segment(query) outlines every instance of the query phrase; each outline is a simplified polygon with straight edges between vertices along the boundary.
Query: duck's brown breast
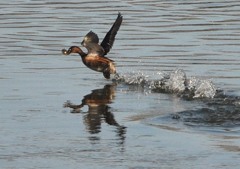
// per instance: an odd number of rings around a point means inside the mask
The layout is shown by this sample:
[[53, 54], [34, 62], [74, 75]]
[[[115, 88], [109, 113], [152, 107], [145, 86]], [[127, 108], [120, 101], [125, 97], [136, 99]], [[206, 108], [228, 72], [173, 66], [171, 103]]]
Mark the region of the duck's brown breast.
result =
[[102, 72], [106, 70], [106, 68], [107, 70], [108, 68], [111, 73], [115, 73], [116, 71], [113, 61], [112, 61], [109, 59], [105, 57], [93, 56], [89, 55], [91, 56], [85, 56], [87, 57], [83, 58], [83, 63], [88, 67], [93, 70], [100, 72]]

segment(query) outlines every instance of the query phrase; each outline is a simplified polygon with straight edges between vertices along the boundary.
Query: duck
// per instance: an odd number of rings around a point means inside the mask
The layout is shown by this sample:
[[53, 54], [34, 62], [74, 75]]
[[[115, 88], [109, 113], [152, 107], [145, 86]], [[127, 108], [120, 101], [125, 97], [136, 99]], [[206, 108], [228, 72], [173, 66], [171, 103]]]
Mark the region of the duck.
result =
[[112, 26], [103, 39], [100, 45], [99, 43], [99, 39], [97, 34], [92, 31], [86, 34], [81, 43], [81, 45], [87, 49], [87, 53], [84, 52], [80, 47], [76, 46], [71, 46], [68, 50], [64, 49], [62, 49], [62, 53], [65, 55], [70, 55], [71, 53], [75, 53], [80, 55], [82, 59], [83, 64], [89, 68], [93, 70], [98, 72], [102, 72], [104, 77], [107, 79], [110, 79], [110, 75], [112, 74], [116, 74], [116, 67], [114, 61], [105, 56], [108, 54], [112, 47], [114, 43], [115, 39], [115, 37], [121, 25], [123, 18], [120, 12], [119, 12], [117, 17], [115, 21]]

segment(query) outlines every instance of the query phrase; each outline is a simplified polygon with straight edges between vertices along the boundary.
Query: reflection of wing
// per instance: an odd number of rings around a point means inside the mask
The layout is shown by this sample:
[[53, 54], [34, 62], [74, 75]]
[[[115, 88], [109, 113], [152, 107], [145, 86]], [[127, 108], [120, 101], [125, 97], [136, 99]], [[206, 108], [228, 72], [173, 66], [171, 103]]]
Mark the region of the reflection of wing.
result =
[[105, 52], [105, 55], [109, 52], [113, 45], [115, 38], [116, 35], [118, 30], [119, 30], [120, 26], [122, 22], [122, 17], [121, 13], [119, 13], [117, 18], [113, 25], [104, 38], [101, 44], [101, 45], [103, 48]]

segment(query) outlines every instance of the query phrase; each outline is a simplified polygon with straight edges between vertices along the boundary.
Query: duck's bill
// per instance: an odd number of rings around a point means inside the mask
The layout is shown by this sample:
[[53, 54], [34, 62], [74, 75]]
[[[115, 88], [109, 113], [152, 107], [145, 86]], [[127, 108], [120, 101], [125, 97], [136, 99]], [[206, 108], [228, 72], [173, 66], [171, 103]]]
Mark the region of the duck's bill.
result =
[[68, 51], [66, 49], [62, 49], [62, 52], [64, 55], [68, 55]]

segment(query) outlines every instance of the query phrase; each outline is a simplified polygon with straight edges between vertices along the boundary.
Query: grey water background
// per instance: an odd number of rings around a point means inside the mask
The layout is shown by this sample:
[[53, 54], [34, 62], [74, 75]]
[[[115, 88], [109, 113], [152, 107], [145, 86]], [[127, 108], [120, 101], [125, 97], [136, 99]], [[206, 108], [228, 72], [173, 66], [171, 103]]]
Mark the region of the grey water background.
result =
[[[240, 136], [239, 119], [240, 47], [240, 2], [236, 0], [226, 1], [221, 0], [217, 1], [160, 1], [154, 0], [150, 1], [132, 0], [91, 1], [77, 0], [63, 1], [14, 0], [0, 2], [0, 30], [0, 117], [0, 168], [111, 168], [132, 168], [136, 169], [149, 168], [207, 168], [238, 169], [240, 164]], [[187, 100], [174, 93], [164, 93], [152, 90], [137, 83], [121, 83], [116, 84], [109, 80], [105, 80], [101, 74], [91, 71], [83, 65], [79, 56], [75, 55], [65, 56], [61, 54], [61, 49], [74, 45], [79, 45], [84, 35], [91, 30], [98, 34], [101, 40], [109, 29], [117, 16], [119, 10], [122, 14], [124, 19], [113, 48], [107, 56], [116, 62], [118, 72], [128, 78], [128, 82], [136, 80], [136, 75], [149, 79], [158, 80], [159, 75], [181, 69], [185, 72], [186, 76], [211, 81], [215, 88], [222, 91], [224, 95], [220, 97], [221, 102], [207, 98]], [[98, 108], [85, 105], [78, 113], [71, 113], [71, 109], [62, 107], [68, 99], [75, 104], [81, 104], [82, 100], [91, 101], [92, 94], [103, 105]]]

